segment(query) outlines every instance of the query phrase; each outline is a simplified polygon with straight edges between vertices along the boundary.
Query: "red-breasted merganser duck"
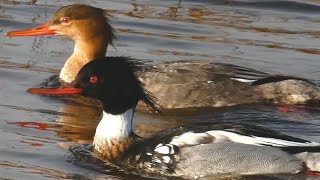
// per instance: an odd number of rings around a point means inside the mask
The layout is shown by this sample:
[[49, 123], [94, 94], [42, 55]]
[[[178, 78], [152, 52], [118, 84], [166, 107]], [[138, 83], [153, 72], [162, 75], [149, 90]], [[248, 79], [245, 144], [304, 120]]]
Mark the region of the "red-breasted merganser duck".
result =
[[[264, 101], [276, 103], [291, 104], [301, 104], [318, 103], [320, 98], [320, 88], [311, 83], [305, 79], [285, 76], [272, 76], [268, 74], [251, 69], [228, 64], [216, 63], [200, 61], [177, 61], [150, 65], [138, 72], [139, 80], [144, 84], [144, 88], [153, 94], [158, 104], [165, 109], [169, 109], [195, 107], [211, 107], [228, 106], [240, 104]], [[60, 78], [66, 82], [72, 82], [81, 68], [93, 59], [104, 57], [108, 46], [112, 41], [115, 36], [104, 9], [83, 5], [70, 5], [60, 9], [55, 14], [46, 24], [30, 29], [8, 32], [6, 36], [26, 36], [49, 35], [61, 35], [70, 38], [75, 42], [74, 51], [65, 64], [60, 73]]]
[[143, 64], [133, 59], [122, 57], [106, 57], [91, 61], [82, 68], [77, 76], [73, 86], [55, 89], [37, 88], [31, 88], [27, 92], [38, 94], [48, 94], [63, 95], [80, 94], [86, 97], [94, 98], [101, 101], [103, 106], [103, 116], [97, 127], [93, 142], [94, 148], [103, 156], [105, 160], [127, 170], [154, 175], [177, 176], [191, 178], [219, 174], [259, 174], [282, 173], [294, 173], [316, 171], [320, 171], [320, 143], [305, 140], [285, 135], [275, 131], [252, 125], [220, 123], [216, 124], [209, 123], [186, 126], [164, 130], [147, 138], [141, 138], [134, 134], [132, 128], [133, 115], [138, 101], [142, 101], [152, 107], [156, 107], [152, 98], [142, 85], [137, 76]]

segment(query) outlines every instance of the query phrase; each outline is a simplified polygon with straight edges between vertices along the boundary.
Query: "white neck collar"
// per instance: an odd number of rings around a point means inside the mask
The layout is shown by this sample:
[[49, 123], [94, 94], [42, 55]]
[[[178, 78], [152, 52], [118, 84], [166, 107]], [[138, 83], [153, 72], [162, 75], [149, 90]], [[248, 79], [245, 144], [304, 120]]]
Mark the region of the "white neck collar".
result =
[[134, 108], [132, 108], [127, 110], [127, 111], [123, 113], [118, 115], [114, 115], [107, 113], [103, 110], [103, 115], [101, 120], [96, 129], [96, 131], [93, 143], [94, 147], [99, 151], [100, 147], [104, 146], [108, 144], [111, 145], [111, 141], [114, 140], [119, 140], [124, 139], [129, 137], [132, 132], [132, 122], [134, 110]]

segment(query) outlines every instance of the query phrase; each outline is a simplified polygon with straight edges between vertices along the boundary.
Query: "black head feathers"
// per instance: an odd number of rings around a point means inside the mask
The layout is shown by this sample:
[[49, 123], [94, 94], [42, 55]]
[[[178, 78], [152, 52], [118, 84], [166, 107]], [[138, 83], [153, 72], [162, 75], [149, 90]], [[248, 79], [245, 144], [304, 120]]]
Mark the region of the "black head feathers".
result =
[[112, 114], [120, 114], [124, 112], [130, 108], [135, 107], [140, 100], [142, 101], [155, 110], [157, 110], [155, 102], [152, 96], [143, 88], [142, 83], [138, 79], [136, 75], [137, 72], [143, 69], [144, 65], [143, 62], [133, 59], [126, 57], [106, 57], [104, 58], [96, 59], [90, 62], [83, 67], [78, 74], [75, 83], [75, 87], [83, 89], [82, 95], [100, 100], [103, 104], [105, 111]]

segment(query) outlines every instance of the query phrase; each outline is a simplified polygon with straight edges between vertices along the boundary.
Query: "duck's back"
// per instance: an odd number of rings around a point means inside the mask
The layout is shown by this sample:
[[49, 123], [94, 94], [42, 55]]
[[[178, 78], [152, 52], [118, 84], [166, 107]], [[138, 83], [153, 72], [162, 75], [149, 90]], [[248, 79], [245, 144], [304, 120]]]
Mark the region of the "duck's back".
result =
[[239, 104], [250, 103], [258, 101], [262, 98], [259, 93], [251, 86], [251, 82], [265, 77], [269, 74], [250, 69], [228, 64], [224, 64], [196, 61], [178, 61], [176, 62], [170, 62], [149, 66], [138, 73], [139, 80], [144, 84], [146, 89], [154, 96], [162, 107], [168, 109], [176, 108], [199, 107], [212, 107], [229, 106]]
[[152, 66], [148, 66], [138, 73], [139, 80], [144, 84], [146, 89], [155, 97], [158, 104], [166, 109], [170, 109], [194, 107], [214, 107], [229, 106], [257, 102], [269, 102], [287, 104], [312, 105], [320, 103], [320, 90], [319, 86], [305, 79], [293, 76], [279, 75], [273, 75], [248, 68], [238, 66], [229, 64], [206, 62], [202, 61], [176, 61], [157, 64]]
[[[295, 154], [308, 151], [320, 151], [320, 144], [278, 133], [274, 131], [251, 125], [233, 124], [219, 123], [221, 124], [197, 124], [193, 126], [169, 129], [156, 134], [149, 138], [143, 139], [131, 146], [123, 156], [119, 159], [121, 164], [132, 170], [144, 173], [162, 175], [192, 177], [203, 175], [226, 174], [259, 174], [282, 173], [296, 173], [304, 170], [304, 160], [298, 158]], [[300, 149], [300, 151], [292, 153], [292, 149]]]

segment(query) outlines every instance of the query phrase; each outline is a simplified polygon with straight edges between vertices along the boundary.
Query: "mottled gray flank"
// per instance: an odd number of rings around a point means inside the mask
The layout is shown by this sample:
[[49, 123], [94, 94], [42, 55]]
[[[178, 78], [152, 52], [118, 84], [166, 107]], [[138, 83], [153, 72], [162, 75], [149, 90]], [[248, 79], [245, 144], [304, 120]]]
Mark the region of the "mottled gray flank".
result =
[[[250, 103], [260, 101], [261, 97], [249, 83], [245, 83], [230, 79], [239, 75], [238, 68], [240, 67], [226, 64], [216, 64], [208, 62], [194, 61], [179, 61], [175, 62], [170, 62], [162, 64], [156, 64], [153, 69], [138, 73], [139, 80], [146, 86], [143, 86], [157, 98], [157, 102], [165, 109], [195, 107], [213, 107], [230, 106], [240, 104]], [[266, 74], [261, 73], [261, 75], [254, 78], [258, 79]]]
[[222, 142], [220, 143], [208, 144], [184, 148], [181, 149], [181, 158], [178, 164], [177, 163], [176, 175], [188, 177], [205, 176], [215, 174], [255, 174], [296, 173], [303, 170], [303, 162], [293, 155], [291, 155], [276, 148], [261, 146], [248, 145], [230, 142]]
[[[287, 104], [307, 104], [320, 102], [320, 87], [312, 83], [298, 79], [280, 80], [276, 80], [269, 82], [263, 82], [264, 78], [272, 77], [272, 75], [242, 67], [235, 66], [228, 64], [218, 64], [207, 62], [192, 61], [186, 62], [180, 61], [154, 65], [151, 69], [138, 73], [139, 80], [145, 85], [144, 87], [155, 96], [159, 105], [166, 109], [196, 107], [214, 107], [229, 106], [257, 102], [269, 102]], [[253, 80], [262, 80], [262, 85], [253, 86], [249, 83], [240, 82], [236, 79]]]

